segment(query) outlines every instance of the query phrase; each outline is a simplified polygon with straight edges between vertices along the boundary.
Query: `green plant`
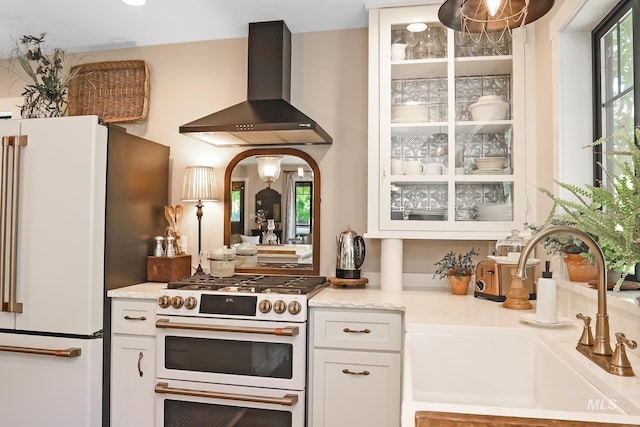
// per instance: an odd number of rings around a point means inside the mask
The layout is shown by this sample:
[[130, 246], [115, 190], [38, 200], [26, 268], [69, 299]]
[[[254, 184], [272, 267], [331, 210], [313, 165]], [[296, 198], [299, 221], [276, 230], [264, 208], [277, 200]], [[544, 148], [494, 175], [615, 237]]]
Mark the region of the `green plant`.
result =
[[437, 267], [433, 277], [438, 277], [442, 279], [452, 275], [458, 278], [472, 274], [475, 264], [472, 258], [475, 255], [479, 255], [475, 248], [473, 248], [465, 254], [457, 254], [453, 251], [449, 252], [438, 261], [433, 264]]
[[[548, 255], [582, 254], [587, 257], [589, 249], [583, 241], [577, 238], [567, 234], [558, 233], [545, 238], [542, 243], [543, 247]], [[548, 217], [544, 224], [540, 225], [525, 223], [524, 225], [525, 229], [530, 230], [533, 235], [545, 228], [549, 226], [564, 226], [575, 227], [576, 223], [566, 218], [561, 216], [557, 212]]]
[[[601, 163], [599, 165], [610, 184], [610, 188], [586, 184], [582, 187], [555, 181], [558, 185], [571, 193], [573, 200], [563, 200], [544, 188], [540, 190], [550, 197], [554, 202], [549, 218], [562, 214], [575, 223], [574, 227], [589, 234], [597, 241], [605, 256], [607, 268], [622, 272], [622, 277], [615, 286], [617, 291], [625, 276], [640, 260], [640, 177], [635, 173], [640, 171], [640, 149], [636, 143], [640, 141], [640, 129], [635, 129], [634, 136], [620, 138], [626, 150], [605, 152], [607, 159], [619, 171], [615, 176], [608, 173]], [[601, 139], [590, 145], [602, 144], [606, 139]]]
[[21, 111], [22, 118], [57, 117], [64, 115], [66, 110], [66, 95], [69, 82], [74, 77], [75, 73], [65, 74], [63, 69], [64, 51], [56, 47], [49, 54], [44, 46], [45, 32], [38, 36], [26, 35], [19, 39], [11, 54], [10, 61], [17, 61], [22, 72], [14, 71], [27, 83], [22, 94], [24, 101]]

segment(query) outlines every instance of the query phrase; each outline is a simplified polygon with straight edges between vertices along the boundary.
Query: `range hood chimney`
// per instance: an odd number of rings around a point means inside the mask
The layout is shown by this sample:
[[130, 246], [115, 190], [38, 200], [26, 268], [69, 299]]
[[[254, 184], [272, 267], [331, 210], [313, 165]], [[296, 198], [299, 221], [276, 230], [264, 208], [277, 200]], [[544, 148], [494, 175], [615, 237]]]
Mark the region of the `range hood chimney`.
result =
[[180, 133], [219, 146], [263, 146], [286, 145], [331, 144], [333, 139], [314, 121], [290, 104], [291, 74], [291, 34], [284, 21], [249, 23], [248, 52], [248, 82], [247, 101], [232, 106], [179, 127]]

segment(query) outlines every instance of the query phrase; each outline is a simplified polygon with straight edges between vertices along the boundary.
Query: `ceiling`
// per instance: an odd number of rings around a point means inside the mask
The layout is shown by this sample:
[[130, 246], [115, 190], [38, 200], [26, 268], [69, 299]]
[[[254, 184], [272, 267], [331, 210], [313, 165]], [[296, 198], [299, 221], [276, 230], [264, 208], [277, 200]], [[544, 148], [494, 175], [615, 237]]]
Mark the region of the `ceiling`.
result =
[[46, 31], [45, 46], [61, 48], [70, 53], [217, 39], [248, 37], [248, 23], [283, 19], [293, 33], [321, 31], [368, 27], [366, 6], [429, 3], [441, 3], [442, 0], [407, 1], [403, 0], [236, 0], [229, 1], [213, 0], [148, 0], [145, 6], [138, 7], [126, 5], [119, 0], [15, 0], [4, 2], [0, 11], [0, 25], [6, 38], [0, 40], [0, 57], [7, 57], [15, 46], [18, 39], [24, 35], [38, 35]]

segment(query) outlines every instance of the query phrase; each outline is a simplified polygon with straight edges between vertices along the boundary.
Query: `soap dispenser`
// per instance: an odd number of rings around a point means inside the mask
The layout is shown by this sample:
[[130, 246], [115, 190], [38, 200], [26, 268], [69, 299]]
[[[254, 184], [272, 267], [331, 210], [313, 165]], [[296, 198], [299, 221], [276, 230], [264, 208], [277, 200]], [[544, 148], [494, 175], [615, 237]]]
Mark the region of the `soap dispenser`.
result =
[[555, 279], [552, 278], [552, 273], [550, 270], [550, 261], [545, 261], [545, 270], [537, 283], [537, 297], [535, 319], [537, 323], [553, 324], [558, 323], [557, 308], [557, 288]]

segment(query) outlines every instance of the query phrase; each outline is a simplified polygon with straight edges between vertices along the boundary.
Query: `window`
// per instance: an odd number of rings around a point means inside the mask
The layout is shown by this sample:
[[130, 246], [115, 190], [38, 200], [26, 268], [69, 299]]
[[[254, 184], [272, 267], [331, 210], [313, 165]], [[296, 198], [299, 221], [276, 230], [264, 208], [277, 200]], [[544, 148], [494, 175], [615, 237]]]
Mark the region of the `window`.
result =
[[244, 181], [233, 181], [231, 185], [231, 234], [245, 234], [244, 220], [245, 214], [244, 202], [245, 194], [244, 196], [245, 185]]
[[636, 76], [640, 70], [640, 64], [635, 64], [638, 60], [638, 53], [634, 52], [634, 37], [640, 37], [640, 19], [634, 19], [634, 14], [638, 9], [639, 0], [622, 0], [612, 11], [593, 31], [592, 38], [594, 65], [594, 138], [608, 137], [606, 144], [594, 147], [594, 185], [609, 185], [598, 164], [602, 161], [605, 170], [613, 175], [617, 172], [614, 163], [602, 153], [615, 151], [620, 140], [615, 136], [626, 135], [633, 135], [634, 126], [639, 123], [635, 116], [640, 109], [638, 105], [639, 99], [635, 94], [635, 84]]
[[297, 181], [295, 184], [295, 204], [296, 208], [295, 221], [295, 235], [306, 235], [311, 233], [312, 203], [312, 187], [313, 183], [310, 181]]

